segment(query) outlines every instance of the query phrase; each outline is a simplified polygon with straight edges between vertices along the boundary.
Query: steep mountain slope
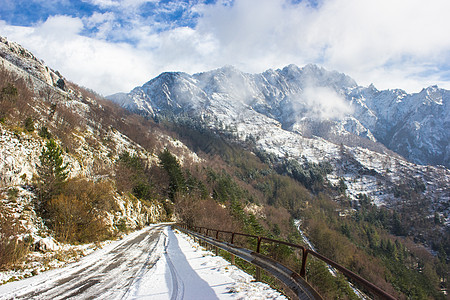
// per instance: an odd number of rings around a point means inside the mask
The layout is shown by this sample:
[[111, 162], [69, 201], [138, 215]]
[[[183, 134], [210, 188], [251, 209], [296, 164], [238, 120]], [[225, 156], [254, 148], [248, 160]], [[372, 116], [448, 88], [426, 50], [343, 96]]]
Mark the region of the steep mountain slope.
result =
[[[372, 86], [366, 88], [358, 88], [351, 93], [352, 101], [360, 102], [358, 118], [362, 124], [373, 132], [378, 141], [382, 142], [389, 148], [417, 163], [423, 164], [442, 165], [449, 167], [449, 153], [448, 149], [450, 137], [450, 109], [449, 105], [450, 91], [440, 89], [436, 86], [429, 87], [416, 94], [408, 94], [400, 90], [379, 91]], [[369, 114], [375, 117], [373, 121], [362, 116]]]
[[[119, 190], [116, 185], [119, 161], [124, 153], [143, 161], [149, 166], [158, 162], [157, 152], [167, 147], [181, 159], [198, 160], [196, 155], [180, 142], [143, 119], [133, 115], [95, 94], [68, 81], [18, 44], [0, 37], [0, 219], [2, 223], [0, 235], [0, 264], [2, 268], [14, 261], [18, 253], [28, 253], [30, 249], [43, 251], [64, 249], [60, 256], [76, 254], [85, 250], [75, 250], [64, 243], [90, 242], [116, 236], [122, 232], [142, 227], [147, 224], [167, 220], [167, 213], [161, 201], [155, 200], [142, 201], [130, 193]], [[53, 139], [61, 150], [62, 162], [67, 166], [68, 178], [65, 190], [51, 206], [65, 220], [77, 218], [73, 223], [61, 222], [63, 228], [58, 229], [58, 224], [47, 211], [49, 206], [44, 209], [37, 187], [38, 166], [42, 166], [41, 155]], [[40, 256], [29, 252], [29, 259], [34, 265], [22, 275], [29, 276], [33, 270], [39, 272], [49, 267], [45, 260], [50, 257], [41, 257], [42, 261], [32, 262]], [[11, 250], [7, 239], [25, 247]], [[60, 232], [73, 230], [73, 236], [64, 235]], [[85, 226], [86, 233], [81, 229], [77, 232], [72, 228]], [[2, 273], [1, 282], [10, 278]], [[54, 237], [64, 244], [59, 245]]]
[[450, 195], [448, 191], [450, 173], [448, 168], [419, 165], [404, 159], [386, 147], [394, 150], [415, 162], [448, 164], [448, 154], [450, 127], [449, 120], [449, 91], [431, 87], [417, 94], [410, 95], [400, 90], [378, 91], [372, 85], [367, 88], [360, 87], [348, 76], [312, 65], [301, 68], [291, 65], [281, 70], [269, 70], [261, 74], [246, 74], [230, 66], [192, 76], [184, 73], [165, 73], [126, 94], [113, 95], [108, 98], [131, 110], [156, 118], [166, 115], [186, 116], [202, 120], [207, 127], [232, 134], [241, 141], [253, 141], [259, 149], [272, 154], [281, 159], [286, 157], [295, 159], [301, 163], [328, 161], [332, 163], [334, 171], [328, 178], [335, 185], [342, 177], [348, 187], [348, 195], [356, 201], [359, 194], [368, 194], [379, 205], [395, 207], [401, 204], [398, 189], [408, 185], [413, 191], [417, 181], [426, 188], [420, 192], [427, 209], [425, 213], [431, 215], [437, 211], [448, 220]]

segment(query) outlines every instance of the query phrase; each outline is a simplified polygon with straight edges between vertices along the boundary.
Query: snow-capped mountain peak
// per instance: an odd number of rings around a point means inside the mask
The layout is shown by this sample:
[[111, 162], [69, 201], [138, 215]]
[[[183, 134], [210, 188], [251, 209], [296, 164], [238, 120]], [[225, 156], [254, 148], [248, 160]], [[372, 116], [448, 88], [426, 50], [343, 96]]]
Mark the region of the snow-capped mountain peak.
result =
[[[380, 142], [414, 162], [422, 164], [439, 164], [450, 166], [448, 144], [450, 131], [448, 101], [450, 92], [434, 86], [429, 87], [416, 94], [409, 94], [400, 89], [379, 91], [374, 85], [362, 87], [347, 75], [312, 64], [301, 67], [292, 64], [280, 69], [274, 70], [270, 69], [260, 74], [252, 74], [244, 73], [232, 66], [227, 66], [214, 70], [192, 75], [175, 72], [165, 73], [130, 92], [126, 98], [123, 94], [113, 95], [109, 98], [128, 108], [153, 116], [157, 112], [176, 114], [183, 113], [222, 115], [225, 123], [230, 123], [239, 115], [241, 119], [251, 118], [255, 114], [263, 118], [270, 118], [281, 124], [282, 128], [309, 136], [314, 135], [328, 139], [332, 136], [354, 135]], [[426, 150], [423, 145], [428, 145]]]

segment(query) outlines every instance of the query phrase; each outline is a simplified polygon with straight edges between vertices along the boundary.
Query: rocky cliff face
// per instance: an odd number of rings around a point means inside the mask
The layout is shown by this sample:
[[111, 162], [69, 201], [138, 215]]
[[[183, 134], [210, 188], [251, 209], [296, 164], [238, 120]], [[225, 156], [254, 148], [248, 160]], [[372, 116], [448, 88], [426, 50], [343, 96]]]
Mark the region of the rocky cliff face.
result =
[[3, 37], [0, 37], [0, 55], [4, 60], [1, 65], [4, 65], [6, 61], [7, 63], [11, 63], [17, 67], [17, 71], [22, 75], [31, 76], [51, 86], [56, 86], [58, 81], [58, 80], [62, 79], [62, 75], [48, 67], [44, 62], [36, 57], [29, 51], [18, 44], [14, 42], [10, 41]]
[[[371, 86], [367, 88], [357, 88], [350, 94], [352, 101], [358, 103], [358, 113], [357, 117], [365, 127], [371, 130], [378, 141], [412, 161], [421, 164], [444, 165], [448, 167], [450, 163], [448, 147], [450, 138], [450, 106], [450, 91], [440, 89], [435, 86], [429, 87], [416, 94], [408, 94], [400, 90], [378, 91], [375, 87]], [[364, 116], [371, 116], [371, 119]]]

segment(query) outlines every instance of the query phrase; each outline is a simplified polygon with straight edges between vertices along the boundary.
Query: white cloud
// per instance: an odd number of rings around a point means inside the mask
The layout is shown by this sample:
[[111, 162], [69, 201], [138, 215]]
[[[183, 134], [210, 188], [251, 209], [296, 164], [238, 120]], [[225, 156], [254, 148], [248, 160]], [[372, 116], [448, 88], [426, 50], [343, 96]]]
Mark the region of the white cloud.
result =
[[[227, 59], [227, 63], [233, 63], [251, 71], [260, 71], [268, 66], [281, 66], [291, 63], [302, 65], [310, 62], [322, 64], [326, 67], [348, 73], [366, 85], [373, 81], [385, 87], [399, 87], [407, 81], [409, 87], [415, 84], [415, 90], [433, 78], [423, 78], [416, 76], [434, 65], [439, 65], [449, 61], [450, 40], [445, 37], [450, 26], [450, 19], [446, 16], [450, 8], [450, 2], [443, 0], [420, 1], [416, 0], [334, 0], [322, 1], [317, 9], [301, 3], [296, 5], [274, 0], [260, 1], [237, 1], [233, 7], [213, 6], [203, 6], [204, 17], [199, 22], [198, 31], [211, 33], [217, 41], [219, 56]], [[389, 76], [389, 81], [382, 80]], [[411, 68], [412, 63], [416, 68]]]
[[86, 2], [104, 9], [115, 7], [120, 7], [124, 1], [116, 0], [83, 0], [81, 1]]
[[314, 119], [321, 120], [341, 120], [347, 115], [352, 113], [353, 109], [349, 103], [341, 96], [333, 90], [327, 87], [309, 86], [303, 90], [302, 96], [302, 100], [306, 105], [307, 117]]
[[[428, 1], [408, 0], [385, 1], [336, 0], [326, 1], [319, 11], [319, 15], [311, 26], [320, 29], [314, 41], [326, 49], [323, 58], [325, 64], [337, 69], [351, 73], [356, 77], [361, 77], [366, 84], [370, 81], [377, 81], [386, 86], [400, 83], [416, 81], [416, 85], [427, 78], [417, 78], [416, 74], [420, 74], [432, 65], [439, 65], [450, 59], [448, 55], [450, 48], [450, 40], [445, 38], [446, 32], [450, 25], [450, 19], [446, 16], [450, 8], [450, 2], [437, 0]], [[379, 80], [384, 76], [389, 77], [389, 81], [383, 82]], [[392, 75], [398, 75], [397, 79]]]
[[120, 2], [119, 1], [111, 0], [93, 0], [89, 1], [86, 1], [102, 8], [107, 8], [120, 6]]
[[[110, 11], [102, 14], [96, 13], [84, 19], [61, 16], [55, 16], [31, 28], [0, 24], [0, 33], [22, 44], [73, 81], [107, 94], [119, 91], [127, 91], [164, 71], [184, 71], [190, 73], [208, 70], [230, 64], [246, 72], [260, 72], [269, 68], [278, 68], [292, 63], [302, 66], [308, 63], [317, 63], [329, 69], [334, 69], [352, 76], [359, 84], [369, 85], [372, 81], [378, 88], [403, 88], [409, 91], [415, 91], [435, 83], [450, 89], [450, 84], [442, 74], [446, 73], [448, 78], [448, 70], [440, 70], [441, 66], [450, 64], [450, 39], [446, 38], [450, 23], [447, 13], [450, 9], [450, 0], [322, 0], [318, 7], [311, 7], [305, 3], [293, 4], [289, 1], [275, 0], [235, 0], [233, 4], [223, 5], [224, 1], [209, 5], [199, 4], [190, 7], [192, 11], [200, 14], [196, 28], [180, 27], [172, 28], [156, 22], [150, 17], [139, 16], [139, 8], [146, 0], [85, 0]], [[91, 38], [82, 35], [83, 30], [97, 28]], [[108, 42], [108, 40], [121, 41], [132, 40], [133, 44]], [[119, 23], [119, 19], [127, 19], [127, 25]]]
[[109, 12], [105, 13], [101, 13], [95, 12], [89, 17], [83, 18], [84, 23], [87, 28], [91, 28], [95, 30], [95, 37], [99, 39], [106, 40], [113, 30], [114, 30], [115, 16], [113, 13]]
[[147, 67], [149, 63], [146, 58], [146, 54], [134, 49], [129, 44], [112, 44], [107, 42], [86, 37], [80, 35], [81, 23], [80, 19], [63, 16], [50, 17], [45, 23], [33, 28], [12, 26], [8, 26], [0, 23], [0, 31], [7, 36], [10, 40], [17, 41], [31, 50], [41, 58], [45, 60], [46, 64], [59, 71], [68, 79], [78, 84], [91, 88], [106, 95], [118, 91], [125, 91], [142, 83], [148, 75]]
[[46, 22], [40, 24], [36, 31], [41, 36], [46, 36], [49, 38], [46, 40], [53, 42], [59, 42], [70, 41], [73, 37], [78, 35], [83, 29], [83, 24], [81, 20], [77, 18], [73, 18], [65, 16], [56, 16], [48, 18]]

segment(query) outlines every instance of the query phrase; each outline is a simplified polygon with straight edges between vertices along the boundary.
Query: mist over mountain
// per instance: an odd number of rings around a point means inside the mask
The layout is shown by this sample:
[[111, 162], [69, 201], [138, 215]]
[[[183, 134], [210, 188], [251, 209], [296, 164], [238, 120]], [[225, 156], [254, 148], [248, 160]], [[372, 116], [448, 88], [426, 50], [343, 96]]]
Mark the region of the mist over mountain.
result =
[[[292, 65], [276, 70], [271, 69], [259, 74], [244, 73], [231, 66], [192, 75], [176, 72], [164, 73], [127, 94], [123, 93], [112, 95], [108, 98], [131, 110], [154, 117], [160, 114], [187, 114], [193, 116], [213, 116], [225, 124], [244, 123], [255, 118], [272, 122], [287, 131], [297, 133], [304, 137], [321, 137], [332, 142], [353, 145], [364, 143], [366, 139], [372, 142], [378, 142], [417, 164], [450, 165], [450, 141], [449, 105], [450, 91], [433, 86], [423, 89], [420, 93], [409, 94], [401, 89], [379, 91], [372, 85], [368, 87], [361, 87], [349, 76], [311, 64], [302, 68]], [[250, 130], [243, 135], [255, 135]]]

